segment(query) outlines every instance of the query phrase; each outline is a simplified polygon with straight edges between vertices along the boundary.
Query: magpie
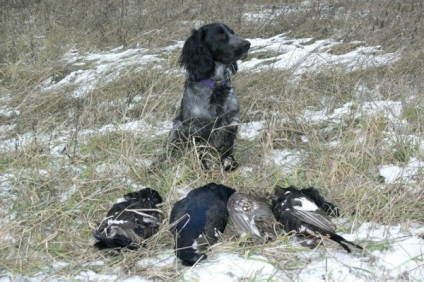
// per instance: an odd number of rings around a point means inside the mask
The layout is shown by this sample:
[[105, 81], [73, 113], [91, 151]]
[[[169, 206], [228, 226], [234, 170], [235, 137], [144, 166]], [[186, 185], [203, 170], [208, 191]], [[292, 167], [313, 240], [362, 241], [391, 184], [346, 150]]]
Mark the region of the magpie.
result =
[[216, 243], [221, 233], [223, 233], [228, 221], [227, 203], [229, 198], [236, 190], [223, 185], [212, 183], [207, 184], [207, 185], [194, 189], [188, 193], [186, 197], [176, 202], [172, 209], [170, 217], [171, 231], [174, 235], [176, 256], [181, 260], [183, 265], [191, 266], [198, 262], [206, 259], [207, 255], [203, 252], [206, 247]]
[[[304, 188], [300, 190], [305, 196], [311, 200], [320, 208], [324, 210], [327, 214], [328, 215], [335, 217], [339, 217], [340, 213], [339, 208], [335, 205], [329, 202], [325, 201], [324, 197], [320, 195], [319, 191], [315, 188], [314, 187], [310, 187], [308, 188]], [[297, 189], [293, 186], [290, 187], [285, 189]]]
[[270, 240], [274, 240], [276, 236], [279, 224], [277, 222], [269, 204], [266, 199], [252, 195], [238, 192], [232, 194], [227, 205], [231, 221], [235, 229], [240, 236], [253, 235], [265, 241]]
[[144, 241], [153, 235], [158, 232], [160, 226], [163, 218], [162, 213], [156, 206], [162, 202], [162, 199], [158, 192], [150, 188], [146, 188], [138, 191], [129, 193], [124, 195], [125, 201], [113, 205], [101, 223], [97, 230], [93, 232], [93, 237], [99, 241], [93, 245], [99, 249], [112, 249], [121, 250], [122, 248], [137, 249], [144, 244]]
[[[362, 249], [362, 247], [345, 239], [336, 233], [336, 227], [331, 221], [327, 213], [331, 213], [331, 208], [326, 212], [323, 208], [319, 206], [321, 202], [328, 203], [317, 193], [312, 193], [312, 195], [318, 195], [322, 198], [315, 198], [315, 200], [319, 199], [318, 204], [307, 196], [308, 192], [305, 195], [302, 191], [292, 186], [286, 189], [276, 186], [274, 193], [272, 206], [272, 210], [276, 218], [283, 226], [286, 232], [294, 231], [299, 235], [318, 237], [325, 237], [334, 241], [341, 245], [348, 253], [352, 253], [350, 249], [346, 244]], [[335, 207], [332, 203], [330, 206]]]

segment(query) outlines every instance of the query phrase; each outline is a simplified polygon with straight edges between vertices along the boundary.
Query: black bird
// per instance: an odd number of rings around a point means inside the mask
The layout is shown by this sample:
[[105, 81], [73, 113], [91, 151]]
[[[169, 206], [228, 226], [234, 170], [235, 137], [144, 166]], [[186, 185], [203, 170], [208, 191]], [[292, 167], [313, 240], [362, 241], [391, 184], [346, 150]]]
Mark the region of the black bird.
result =
[[[324, 197], [320, 195], [319, 191], [313, 187], [308, 187], [310, 188], [304, 188], [300, 190], [305, 196], [311, 200], [319, 207], [324, 210], [327, 214], [328, 215], [335, 217], [339, 217], [340, 215], [339, 208], [335, 205], [329, 202], [325, 201]], [[291, 187], [285, 189], [297, 189], [293, 186], [289, 186]]]
[[211, 183], [195, 189], [189, 192], [185, 198], [176, 202], [171, 212], [170, 221], [172, 225], [171, 230], [174, 236], [176, 253], [177, 257], [182, 260], [183, 265], [192, 266], [197, 262], [206, 259], [207, 255], [201, 252], [206, 247], [215, 243], [223, 232], [227, 224], [228, 218], [227, 203], [230, 196], [236, 191], [232, 188], [214, 183]]
[[124, 195], [126, 201], [114, 204], [105, 217], [98, 228], [92, 235], [99, 241], [93, 245], [100, 249], [106, 249], [111, 248], [119, 250], [123, 248], [133, 249], [137, 249], [142, 245], [144, 240], [157, 233], [162, 220], [162, 215], [161, 211], [157, 209], [157, 205], [163, 201], [158, 192], [150, 188], [147, 188]]
[[231, 221], [239, 236], [252, 235], [264, 240], [273, 240], [275, 238], [279, 224], [276, 220], [271, 208], [266, 199], [238, 192], [235, 192], [230, 198], [227, 205]]
[[350, 248], [345, 244], [349, 244], [359, 249], [362, 249], [362, 247], [345, 239], [336, 233], [336, 226], [331, 221], [326, 212], [300, 190], [299, 190], [292, 186], [284, 190], [282, 187], [276, 187], [272, 206], [273, 212], [276, 218], [283, 226], [286, 232], [294, 231], [298, 234], [301, 235], [317, 237], [326, 237], [338, 243], [349, 253], [351, 252]]

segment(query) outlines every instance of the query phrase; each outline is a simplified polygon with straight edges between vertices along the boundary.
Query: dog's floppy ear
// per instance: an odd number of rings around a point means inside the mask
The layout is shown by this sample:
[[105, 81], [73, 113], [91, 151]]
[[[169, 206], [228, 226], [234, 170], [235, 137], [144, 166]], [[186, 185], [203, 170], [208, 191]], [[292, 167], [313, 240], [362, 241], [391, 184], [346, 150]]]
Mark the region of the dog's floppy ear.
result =
[[204, 41], [205, 36], [204, 32], [201, 28], [200, 30], [193, 30], [192, 35], [188, 38], [184, 44], [181, 55], [180, 60], [180, 66], [185, 68], [187, 71], [190, 79], [197, 81], [208, 78], [212, 76], [214, 72], [215, 66], [212, 55], [209, 50]]

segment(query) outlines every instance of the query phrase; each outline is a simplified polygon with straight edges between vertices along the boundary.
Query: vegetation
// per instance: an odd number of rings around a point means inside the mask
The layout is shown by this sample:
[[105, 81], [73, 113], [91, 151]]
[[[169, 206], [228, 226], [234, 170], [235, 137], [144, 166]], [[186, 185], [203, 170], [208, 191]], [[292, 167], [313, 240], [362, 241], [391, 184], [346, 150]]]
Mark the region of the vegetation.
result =
[[[389, 224], [404, 224], [423, 219], [424, 205], [423, 175], [415, 175], [415, 183], [382, 183], [378, 169], [385, 164], [405, 164], [413, 157], [423, 161], [422, 140], [424, 99], [421, 95], [424, 88], [424, 2], [420, 0], [345, 1], [341, 0], [308, 1], [292, 0], [285, 1], [263, 0], [259, 1], [133, 0], [69, 0], [65, 1], [43, 0], [0, 0], [0, 111], [0, 145], [17, 138], [26, 142], [15, 142], [12, 149], [0, 146], [0, 266], [13, 273], [33, 275], [41, 271], [55, 275], [71, 275], [86, 269], [110, 271], [119, 266], [126, 273], [143, 273], [147, 278], [172, 281], [181, 275], [181, 270], [171, 266], [159, 273], [136, 264], [140, 257], [150, 257], [162, 250], [170, 251], [173, 243], [166, 224], [146, 249], [111, 257], [92, 248], [93, 240], [91, 232], [116, 200], [129, 191], [146, 186], [158, 190], [165, 200], [163, 208], [167, 214], [182, 191], [214, 181], [234, 187], [242, 191], [254, 191], [263, 195], [271, 193], [275, 185], [317, 186], [329, 200], [338, 204], [349, 222], [343, 227], [348, 230], [368, 221]], [[159, 128], [175, 116], [183, 90], [184, 76], [177, 72], [179, 49], [167, 53], [159, 68], [149, 65], [138, 71], [131, 65], [110, 83], [95, 87], [84, 97], [71, 96], [72, 86], [46, 90], [42, 86], [49, 79], [59, 81], [75, 70], [75, 66], [64, 61], [62, 57], [73, 49], [80, 53], [106, 51], [120, 46], [124, 49], [142, 47], [154, 50], [185, 40], [193, 26], [213, 21], [224, 21], [239, 34], [248, 38], [264, 38], [283, 33], [292, 38], [337, 39], [347, 43], [328, 52], [340, 55], [362, 45], [378, 45], [387, 52], [399, 51], [400, 60], [390, 65], [349, 72], [338, 70], [308, 73], [295, 80], [288, 71], [239, 72], [233, 79], [241, 102], [242, 122], [265, 121], [265, 129], [257, 140], [237, 140], [236, 157], [243, 167], [236, 172], [202, 171], [193, 152], [187, 153], [176, 163], [165, 166], [155, 173], [149, 172], [145, 165], [161, 150], [167, 133], [152, 136], [151, 131], [90, 131], [108, 125], [118, 126], [138, 120]], [[345, 117], [333, 126], [323, 123], [311, 123], [302, 118], [305, 109], [333, 111], [350, 101], [357, 108], [362, 102], [394, 100], [402, 102], [404, 125], [394, 128], [384, 115], [366, 115]], [[290, 255], [297, 250], [289, 245], [286, 237], [271, 245], [282, 251], [263, 253], [278, 266], [288, 270], [301, 266], [300, 258]], [[290, 173], [263, 160], [272, 149], [290, 149], [302, 152], [303, 158]], [[239, 246], [229, 240], [218, 247], [236, 251], [263, 254], [260, 246]], [[368, 97], [356, 95], [358, 85], [365, 85], [371, 91]], [[60, 261], [69, 263], [58, 271], [51, 266]], [[255, 55], [261, 58], [271, 58], [275, 55], [271, 52]], [[51, 144], [62, 133], [65, 137], [62, 143]], [[385, 249], [386, 244], [374, 245], [369, 249]], [[259, 13], [268, 13], [266, 17], [247, 17]], [[104, 260], [106, 265], [99, 266], [92, 262]], [[396, 134], [388, 136], [388, 130]]]

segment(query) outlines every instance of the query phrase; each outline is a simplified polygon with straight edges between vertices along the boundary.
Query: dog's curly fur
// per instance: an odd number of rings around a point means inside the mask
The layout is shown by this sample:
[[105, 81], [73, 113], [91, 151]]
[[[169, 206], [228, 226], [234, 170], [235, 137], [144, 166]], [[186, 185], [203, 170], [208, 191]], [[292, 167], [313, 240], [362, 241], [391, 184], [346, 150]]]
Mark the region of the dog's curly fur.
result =
[[[213, 23], [205, 25], [197, 30], [193, 30], [191, 35], [185, 42], [180, 59], [180, 64], [187, 72], [184, 92], [179, 113], [175, 120], [167, 141], [166, 155], [163, 159], [171, 158], [174, 154], [175, 150], [183, 144], [192, 143], [207, 145], [202, 147], [214, 148], [219, 154], [224, 170], [229, 171], [236, 169], [238, 165], [233, 156], [233, 147], [240, 120], [239, 113], [239, 104], [229, 75], [237, 72], [237, 61], [246, 58], [250, 46], [250, 42], [235, 35], [232, 29], [222, 23]], [[205, 150], [200, 150], [200, 158], [204, 169], [210, 169], [213, 164], [205, 159]]]

